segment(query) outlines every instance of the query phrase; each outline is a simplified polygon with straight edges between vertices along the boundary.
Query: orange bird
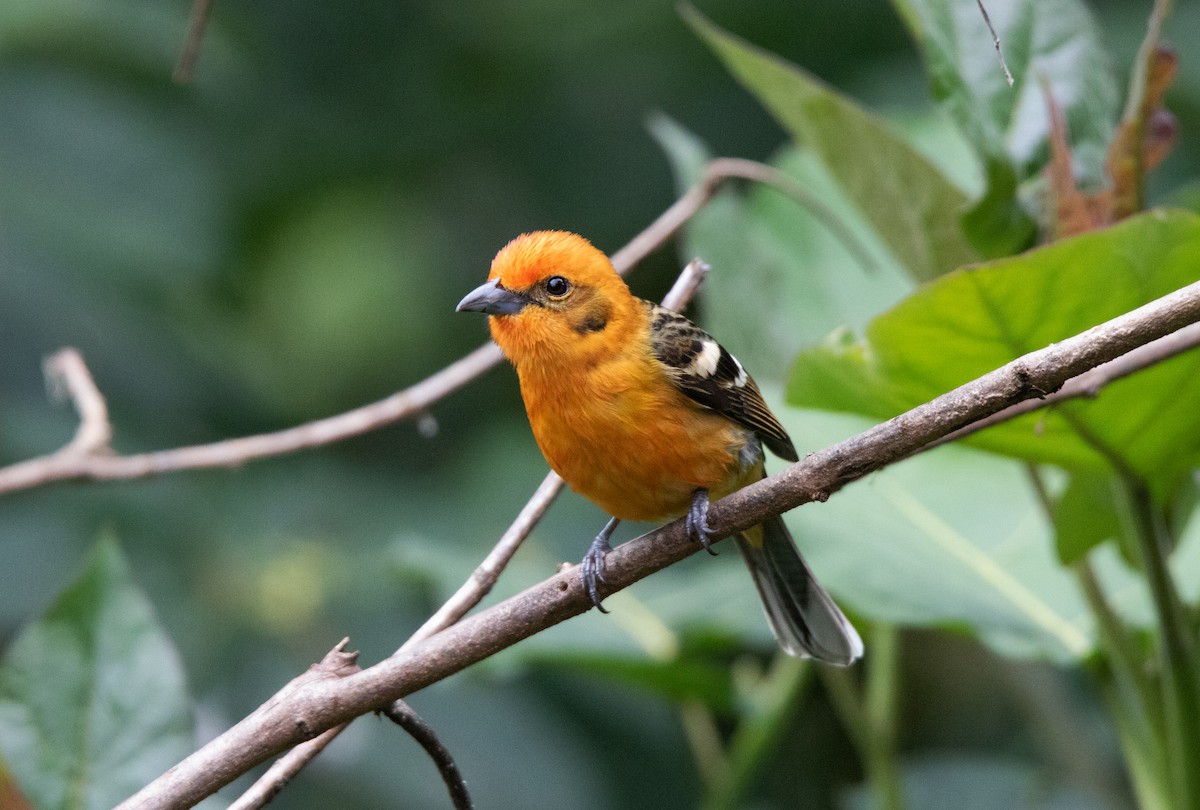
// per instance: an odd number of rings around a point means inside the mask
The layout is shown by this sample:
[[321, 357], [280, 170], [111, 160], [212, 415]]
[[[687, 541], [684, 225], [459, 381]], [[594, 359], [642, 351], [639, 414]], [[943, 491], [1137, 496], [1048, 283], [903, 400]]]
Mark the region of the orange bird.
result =
[[[568, 232], [543, 231], [522, 235], [503, 248], [493, 260], [488, 281], [461, 300], [456, 310], [487, 312], [492, 336], [516, 369], [533, 434], [547, 461], [569, 486], [613, 516], [591, 545], [580, 566], [583, 586], [602, 611], [599, 589], [612, 534], [620, 520], [662, 522], [685, 515], [689, 533], [713, 554], [707, 516], [710, 498], [718, 499], [764, 477], [764, 446], [783, 459], [797, 461], [794, 445], [741, 364], [711, 336], [679, 314], [633, 296], [606, 256], [582, 237]], [[735, 537], [758, 590], [775, 637], [786, 652], [842, 666], [855, 662], [864, 650], [858, 634], [803, 561], [782, 519], [775, 516]]]

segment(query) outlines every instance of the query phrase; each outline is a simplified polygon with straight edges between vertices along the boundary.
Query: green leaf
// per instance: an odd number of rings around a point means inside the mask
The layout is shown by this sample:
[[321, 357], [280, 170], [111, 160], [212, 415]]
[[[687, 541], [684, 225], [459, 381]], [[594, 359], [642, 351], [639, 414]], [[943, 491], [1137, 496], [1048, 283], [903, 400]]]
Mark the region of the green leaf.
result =
[[[1005, 758], [991, 754], [940, 753], [906, 758], [902, 765], [902, 781], [906, 806], [917, 808], [969, 808], [973, 810], [1084, 810], [1097, 807], [1096, 796], [1080, 791], [1076, 786], [1025, 761]], [[845, 810], [870, 810], [878, 806], [869, 786], [861, 785], [846, 791], [844, 805]]]
[[[700, 295], [701, 321], [760, 379], [782, 379], [787, 371], [783, 361], [840, 324], [861, 326], [912, 289], [912, 284], [820, 165], [807, 151], [788, 147], [770, 163], [788, 181], [819, 199], [828, 216], [823, 218], [779, 188], [761, 184], [725, 188], [683, 228], [683, 260], [699, 256], [713, 266]], [[711, 154], [701, 140], [661, 115], [651, 121], [651, 130], [671, 159], [679, 186], [685, 188], [697, 181]], [[841, 232], [831, 232], [828, 217], [836, 218]], [[852, 252], [846, 241], [853, 240], [861, 249]]]
[[[1064, 663], [1082, 660], [1095, 645], [1093, 620], [1070, 571], [1057, 562], [1049, 523], [1021, 463], [966, 448], [946, 447], [889, 467], [838, 492], [825, 503], [805, 505], [786, 516], [799, 546], [815, 574], [854, 616], [908, 626], [937, 627], [967, 632], [1003, 655], [1049, 659]], [[860, 420], [781, 407], [776, 411], [801, 452], [826, 446], [865, 427]], [[1110, 583], [1123, 587], [1130, 575], [1117, 570]]]
[[1191, 605], [1200, 605], [1200, 507], [1193, 510], [1190, 519], [1181, 533], [1179, 541], [1171, 556], [1171, 566], [1181, 597]]
[[928, 280], [979, 258], [962, 231], [960, 219], [968, 204], [965, 193], [954, 185], [928, 160], [888, 128], [884, 121], [806, 72], [721, 30], [693, 9], [684, 6], [684, 14], [690, 24], [705, 39], [738, 80], [771, 112], [797, 141], [811, 151], [843, 189], [910, 274], [918, 280]]
[[1119, 91], [1097, 23], [1080, 0], [1018, 0], [994, 5], [988, 10], [1016, 84], [1008, 86], [992, 46], [992, 37], [976, 4], [950, 0], [892, 0], [923, 55], [933, 94], [978, 152], [988, 181], [986, 192], [963, 222], [975, 245], [988, 256], [1001, 256], [1029, 243], [1035, 225], [1017, 202], [1017, 185], [1037, 175], [1046, 163], [1049, 117], [1042, 82], [1046, 82], [1066, 118], [1077, 169], [1085, 183], [1098, 184], [1103, 180], [1103, 161], [1118, 113]]
[[548, 670], [558, 670], [571, 673], [575, 677], [585, 676], [604, 679], [614, 683], [649, 691], [675, 703], [698, 701], [713, 711], [731, 715], [735, 708], [734, 694], [729, 667], [711, 661], [678, 659], [662, 660], [601, 652], [563, 650], [556, 652], [539, 652], [525, 657], [528, 664]]
[[[1116, 226], [1013, 257], [957, 272], [927, 285], [869, 325], [865, 341], [828, 342], [799, 356], [789, 388], [789, 401], [801, 406], [850, 411], [882, 419], [927, 401], [1024, 354], [1076, 334], [1192, 282], [1200, 275], [1200, 218], [1188, 213], [1157, 211], [1124, 222]], [[969, 441], [979, 446], [1034, 461], [1058, 463], [1072, 470], [1108, 471], [1108, 454], [1115, 453], [1160, 490], [1171, 487], [1196, 460], [1200, 437], [1200, 354], [1185, 354], [1106, 387], [1096, 401], [1069, 401], [983, 431]]]
[[192, 720], [181, 664], [171, 644], [155, 620], [151, 606], [132, 581], [128, 568], [114, 540], [104, 539], [98, 544], [83, 575], [63, 592], [42, 617], [20, 633], [0, 665], [0, 755], [30, 801], [42, 810], [109, 808], [131, 795], [188, 753], [193, 746]]
[[1117, 508], [1117, 499], [1121, 496], [1115, 481], [1111, 475], [1077, 473], [1072, 476], [1067, 488], [1055, 506], [1053, 517], [1059, 558], [1064, 564], [1070, 564], [1082, 558], [1094, 547], [1107, 540], [1118, 537], [1121, 524], [1120, 514]]
[[985, 257], [992, 258], [1011, 254], [1031, 246], [1036, 236], [1036, 223], [1024, 210], [1017, 197], [1018, 183], [1012, 168], [1006, 161], [996, 158], [988, 158], [985, 165], [986, 183], [986, 192], [962, 218], [964, 230], [977, 250]]
[[1066, 118], [1071, 143], [1084, 178], [1098, 183], [1103, 177], [1103, 161], [1119, 110], [1119, 88], [1097, 22], [1081, 0], [1013, 0], [989, 5], [989, 14], [1016, 83], [1009, 88], [992, 47], [992, 37], [976, 4], [945, 0], [892, 0], [922, 53], [934, 96], [986, 160], [1007, 165], [1021, 182], [1040, 172], [1048, 156], [1049, 117], [1041, 81], [1045, 81]]

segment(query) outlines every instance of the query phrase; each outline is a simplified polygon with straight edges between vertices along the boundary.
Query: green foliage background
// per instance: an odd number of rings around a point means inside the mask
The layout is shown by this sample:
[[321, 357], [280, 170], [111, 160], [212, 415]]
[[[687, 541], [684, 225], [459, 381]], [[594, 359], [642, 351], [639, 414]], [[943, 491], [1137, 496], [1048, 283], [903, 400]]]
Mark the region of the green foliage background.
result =
[[[281, 428], [382, 397], [431, 373], [486, 338], [482, 320], [452, 313], [502, 243], [523, 230], [566, 227], [613, 251], [664, 209], [707, 152], [773, 160], [839, 212], [854, 200], [854, 166], [818, 171], [814, 155], [839, 151], [776, 121], [741, 87], [669, 2], [291, 3], [217, 1], [193, 85], [169, 82], [190, 6], [176, 0], [9, 0], [0, 7], [0, 465], [55, 450], [72, 435], [74, 414], [48, 403], [38, 364], [59, 346], [78, 346], [108, 398], [120, 452], [160, 449]], [[58, 677], [77, 664], [33, 661], [11, 642], [26, 622], [63, 615], [98, 578], [140, 587], [181, 659], [203, 739], [240, 718], [347, 634], [369, 663], [389, 654], [470, 572], [544, 474], [509, 370], [499, 370], [436, 407], [436, 435], [403, 424], [336, 446], [247, 466], [124, 483], [53, 486], [0, 499], [0, 641], [11, 666]], [[916, 625], [961, 626], [967, 613], [979, 639], [910, 630], [903, 635], [900, 751], [916, 807], [1009, 807], [1015, 795], [1040, 808], [1128, 804], [1117, 739], [1087, 678], [1065, 664], [1087, 653], [1093, 635], [1071, 582], [1051, 577], [1052, 539], [1016, 463], [954, 449], [936, 465], [911, 463], [794, 518], [814, 567], [851, 609]], [[725, 734], [764, 705], [789, 708], [745, 795], [764, 806], [867, 806], [862, 770], [834, 709], [837, 686], [780, 672], [755, 597], [736, 560], [693, 559], [611, 600], [612, 616], [587, 615], [413, 698], [457, 758], [480, 807], [644, 808], [696, 805], [710, 774], [695, 729], [696, 706]], [[922, 280], [966, 259], [1003, 253], [1001, 244], [963, 243], [912, 272], [890, 233], [866, 244], [876, 270], [866, 272], [816, 223], [794, 226], [795, 205], [765, 189], [721, 196], [679, 243], [639, 268], [631, 283], [641, 296], [661, 296], [683, 257], [699, 252], [716, 268], [696, 313], [763, 381], [800, 446], [812, 450], [865, 424], [860, 418], [784, 409], [782, 388], [796, 354], [842, 324], [858, 331]], [[885, 2], [713, 2], [699, 5], [707, 17], [880, 111], [969, 197], [984, 190], [966, 144], [935, 107], [906, 25]], [[280, 807], [446, 807], [445, 792], [424, 755], [396, 729], [364, 718], [276, 801]], [[497, 589], [505, 596], [579, 556], [604, 517], [578, 497], [562, 498]], [[1169, 96], [1183, 139], [1151, 183], [1151, 202], [1184, 205], [1199, 198], [1200, 61], [1183, 46], [1182, 74]], [[1146, 4], [1114, 1], [1092, 6], [1117, 73], [1129, 65], [1145, 25]], [[1006, 180], [997, 123], [1015, 111], [969, 125], [994, 189]], [[1021, 612], [971, 578], [995, 564], [1046, 610]], [[919, 578], [950, 549], [964, 565], [958, 593]], [[976, 213], [1012, 241], [1030, 225], [986, 198]], [[1200, 10], [1180, 3], [1168, 31], [1178, 44], [1200, 41]], [[803, 374], [790, 377], [792, 400], [837, 409], [828, 380], [805, 402]], [[1025, 181], [1039, 146], [1017, 143], [1007, 182]], [[1104, 133], [1079, 132], [1083, 168], [1097, 167]], [[806, 349], [813, 375], [850, 343]], [[883, 389], [879, 416], [893, 404], [937, 392]], [[1113, 548], [1102, 570], [1119, 587], [1125, 570]], [[1125, 614], [1146, 617], [1145, 599], [1130, 585]], [[868, 537], [849, 555], [833, 546], [848, 534]], [[157, 687], [174, 696], [178, 672], [168, 670]], [[760, 684], [792, 686], [773, 702]], [[912, 569], [911, 591], [887, 573]], [[89, 560], [100, 562], [63, 597]]]

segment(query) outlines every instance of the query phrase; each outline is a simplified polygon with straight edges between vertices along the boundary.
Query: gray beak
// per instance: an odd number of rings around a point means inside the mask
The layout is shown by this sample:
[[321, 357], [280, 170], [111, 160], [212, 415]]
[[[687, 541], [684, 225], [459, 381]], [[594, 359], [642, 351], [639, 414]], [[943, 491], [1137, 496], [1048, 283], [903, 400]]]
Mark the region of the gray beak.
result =
[[499, 286], [499, 279], [493, 279], [480, 286], [465, 296], [456, 307], [456, 312], [473, 311], [481, 312], [491, 315], [510, 315], [518, 313], [531, 302], [519, 294], [505, 289]]

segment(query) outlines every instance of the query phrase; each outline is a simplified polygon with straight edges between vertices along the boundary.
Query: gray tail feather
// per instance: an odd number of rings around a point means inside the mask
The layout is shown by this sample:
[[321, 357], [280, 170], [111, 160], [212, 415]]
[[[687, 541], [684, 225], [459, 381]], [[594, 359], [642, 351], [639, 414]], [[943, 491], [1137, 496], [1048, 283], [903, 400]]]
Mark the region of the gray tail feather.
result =
[[849, 666], [862, 656], [863, 644], [857, 632], [810, 570], [799, 553], [782, 519], [776, 516], [762, 523], [762, 545], [756, 546], [742, 534], [735, 537], [758, 590], [771, 628], [779, 644], [788, 654], [811, 658], [839, 666]]

